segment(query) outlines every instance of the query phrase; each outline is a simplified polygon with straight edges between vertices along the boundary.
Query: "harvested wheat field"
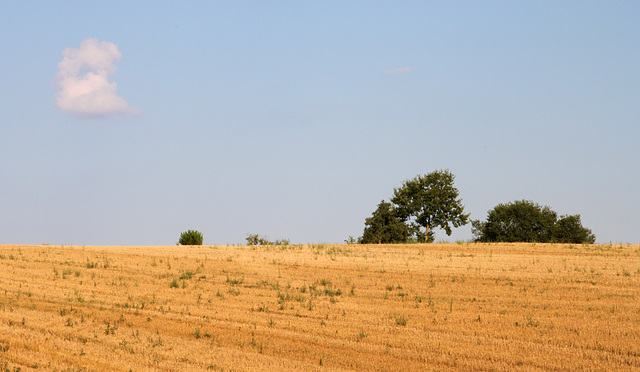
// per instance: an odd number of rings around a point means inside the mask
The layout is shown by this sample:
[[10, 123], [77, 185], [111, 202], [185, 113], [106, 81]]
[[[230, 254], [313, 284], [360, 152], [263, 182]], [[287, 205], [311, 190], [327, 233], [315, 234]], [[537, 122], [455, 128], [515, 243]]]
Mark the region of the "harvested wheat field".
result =
[[0, 370], [5, 371], [54, 370], [63, 371], [167, 371], [208, 370], [219, 371], [290, 370], [541, 370], [640, 370], [640, 245], [465, 244], [233, 246], [104, 247], [0, 245]]

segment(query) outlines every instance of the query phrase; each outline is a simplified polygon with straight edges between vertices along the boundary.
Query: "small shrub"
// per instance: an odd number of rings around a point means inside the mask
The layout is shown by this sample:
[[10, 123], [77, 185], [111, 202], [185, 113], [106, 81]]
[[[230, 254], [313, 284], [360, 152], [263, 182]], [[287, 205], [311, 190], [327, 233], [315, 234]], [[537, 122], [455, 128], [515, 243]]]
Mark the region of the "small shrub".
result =
[[244, 281], [244, 277], [240, 278], [232, 278], [229, 276], [227, 276], [227, 278], [226, 282], [230, 284], [228, 285], [234, 286], [241, 285]]
[[203, 235], [199, 231], [193, 230], [189, 230], [187, 231], [182, 233], [181, 235], [178, 243], [181, 245], [202, 245], [203, 243]]
[[408, 319], [405, 316], [401, 315], [395, 317], [395, 321], [396, 325], [402, 326], [406, 326], [407, 322]]
[[189, 270], [182, 272], [182, 273], [180, 277], [181, 280], [188, 280], [192, 278], [194, 274], [194, 272], [190, 270]]
[[262, 237], [258, 234], [248, 234], [246, 238], [245, 238], [247, 245], [251, 246], [260, 245], [269, 245], [284, 246], [288, 246], [291, 244], [289, 239], [281, 239], [274, 242]]
[[360, 243], [361, 238], [354, 238], [353, 236], [349, 235], [349, 237], [343, 241], [347, 244], [356, 244]]
[[177, 279], [174, 278], [170, 284], [170, 288], [177, 288], [179, 287], [179, 283], [178, 283]]
[[365, 332], [363, 328], [361, 328], [359, 334], [358, 332], [358, 337], [359, 339], [363, 339], [367, 337], [368, 336], [366, 332]]
[[246, 238], [247, 245], [251, 246], [256, 245], [273, 245], [273, 243], [257, 234], [248, 234]]

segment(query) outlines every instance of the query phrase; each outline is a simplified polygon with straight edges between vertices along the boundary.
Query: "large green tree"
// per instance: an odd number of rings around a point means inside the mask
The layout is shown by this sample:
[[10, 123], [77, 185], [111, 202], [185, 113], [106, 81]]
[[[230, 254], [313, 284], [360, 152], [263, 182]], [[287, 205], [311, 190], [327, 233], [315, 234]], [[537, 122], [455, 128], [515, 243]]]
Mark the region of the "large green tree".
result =
[[432, 229], [438, 227], [444, 229], [448, 236], [452, 234], [452, 227], [459, 227], [468, 223], [469, 214], [465, 214], [461, 199], [459, 199], [459, 191], [454, 186], [455, 176], [447, 170], [440, 170], [424, 175], [419, 175], [412, 179], [405, 181], [401, 187], [394, 189], [394, 194], [390, 201], [395, 205], [397, 215], [401, 220], [409, 223], [416, 236], [423, 237], [425, 242], [432, 241], [433, 237]]
[[408, 226], [398, 218], [392, 204], [384, 201], [379, 202], [377, 209], [372, 214], [372, 216], [366, 219], [364, 232], [360, 242], [364, 244], [376, 244], [399, 243], [403, 243], [407, 241], [409, 234]]

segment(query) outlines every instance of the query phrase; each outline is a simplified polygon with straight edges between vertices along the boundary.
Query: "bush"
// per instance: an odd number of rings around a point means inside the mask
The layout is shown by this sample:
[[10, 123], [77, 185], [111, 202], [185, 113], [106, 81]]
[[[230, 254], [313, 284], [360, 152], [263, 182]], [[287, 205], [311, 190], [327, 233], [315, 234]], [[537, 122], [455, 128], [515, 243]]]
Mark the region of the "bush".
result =
[[246, 238], [247, 245], [251, 246], [256, 245], [270, 245], [273, 243], [266, 239], [262, 237], [261, 237], [257, 234], [248, 234]]
[[554, 231], [554, 242], [561, 243], [595, 243], [595, 236], [591, 230], [582, 226], [580, 215], [571, 215], [569, 216], [562, 216], [556, 223]]
[[288, 239], [283, 239], [277, 240], [274, 242], [270, 241], [266, 238], [262, 237], [258, 234], [248, 234], [246, 238], [247, 245], [251, 246], [256, 245], [268, 245], [289, 246], [290, 244], [290, 240]]
[[189, 230], [187, 231], [182, 233], [181, 235], [178, 243], [181, 245], [202, 245], [203, 243], [203, 234], [195, 230]]
[[559, 219], [556, 212], [552, 210], [547, 206], [541, 206], [531, 201], [522, 200], [504, 204], [499, 204], [492, 210], [488, 212], [487, 221], [472, 220], [472, 231], [475, 241], [482, 242], [520, 242], [561, 243], [595, 243], [595, 235], [588, 229], [582, 226], [579, 215], [563, 216]]
[[[510, 203], [497, 205], [493, 210], [489, 211], [486, 223], [482, 226], [482, 230], [476, 240], [488, 242], [551, 242], [553, 236], [554, 226], [557, 219], [557, 214], [548, 207], [539, 205], [533, 202], [525, 200], [521, 200]], [[481, 222], [476, 222], [471, 225], [477, 230], [480, 226]]]

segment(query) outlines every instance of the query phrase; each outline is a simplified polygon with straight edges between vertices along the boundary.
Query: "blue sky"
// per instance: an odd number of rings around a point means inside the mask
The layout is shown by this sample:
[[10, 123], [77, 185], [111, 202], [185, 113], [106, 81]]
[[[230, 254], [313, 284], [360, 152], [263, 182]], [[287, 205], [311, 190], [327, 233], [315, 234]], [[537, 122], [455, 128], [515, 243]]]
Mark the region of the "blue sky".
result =
[[[205, 244], [241, 244], [248, 233], [257, 233], [272, 239], [288, 238], [295, 243], [337, 243], [362, 234], [365, 219], [407, 179], [441, 169], [453, 171], [466, 210], [473, 219], [483, 219], [496, 204], [525, 199], [548, 206], [561, 214], [579, 214], [601, 243], [640, 243], [640, 11], [640, 3], [628, 1], [462, 1], [184, 2], [4, 2], [0, 3], [0, 243], [103, 245], [174, 245], [183, 230], [196, 229], [204, 233]], [[98, 108], [73, 101], [73, 91], [62, 87], [67, 75], [73, 83], [93, 73], [114, 105]], [[86, 40], [113, 52], [105, 69], [75, 63]], [[437, 229], [435, 239], [470, 240], [471, 226], [455, 229], [452, 237]], [[69, 63], [61, 64], [65, 52]]]

